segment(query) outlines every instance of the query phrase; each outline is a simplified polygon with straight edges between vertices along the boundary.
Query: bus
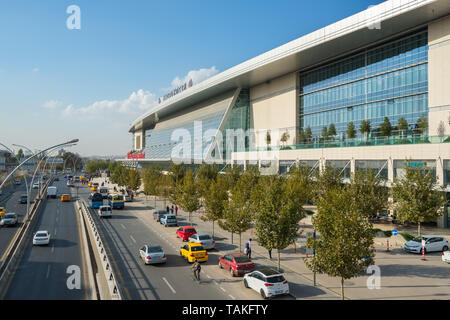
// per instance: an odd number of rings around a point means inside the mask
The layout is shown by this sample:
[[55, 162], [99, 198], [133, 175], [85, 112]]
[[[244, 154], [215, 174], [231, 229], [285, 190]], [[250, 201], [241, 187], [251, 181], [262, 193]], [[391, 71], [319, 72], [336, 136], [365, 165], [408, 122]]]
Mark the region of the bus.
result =
[[88, 197], [90, 209], [97, 209], [101, 206], [103, 205], [103, 198], [102, 194], [98, 193], [91, 193], [89, 197]]
[[114, 194], [113, 194], [108, 197], [109, 201], [109, 205], [114, 209], [124, 209], [124, 196], [121, 194], [116, 193]]
[[108, 197], [108, 189], [109, 191], [108, 187], [104, 186], [100, 186], [99, 188], [98, 186], [98, 192], [102, 194], [103, 198], [103, 199], [107, 199]]

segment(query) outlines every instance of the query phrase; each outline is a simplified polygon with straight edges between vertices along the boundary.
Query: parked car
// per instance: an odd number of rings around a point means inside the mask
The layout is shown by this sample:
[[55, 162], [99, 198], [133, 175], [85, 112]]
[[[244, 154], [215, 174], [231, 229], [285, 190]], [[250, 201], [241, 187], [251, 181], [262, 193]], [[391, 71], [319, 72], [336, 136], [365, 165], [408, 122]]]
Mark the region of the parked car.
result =
[[192, 235], [197, 233], [194, 227], [188, 226], [184, 226], [177, 229], [176, 234], [177, 238], [180, 238], [184, 241], [188, 241], [189, 237], [193, 236]]
[[68, 194], [63, 194], [61, 197], [61, 202], [70, 202], [71, 200], [71, 196]]
[[233, 277], [235, 276], [239, 276], [255, 271], [255, 264], [244, 254], [238, 253], [236, 254], [227, 254], [223, 256], [219, 257], [219, 267], [229, 271]]
[[149, 264], [166, 263], [167, 259], [166, 255], [163, 250], [159, 245], [144, 245], [139, 251], [140, 256], [143, 260], [145, 264]]
[[18, 218], [16, 213], [6, 213], [0, 221], [0, 225], [3, 226], [13, 226], [17, 225], [18, 221]]
[[198, 234], [193, 234], [188, 240], [189, 242], [198, 243], [202, 244], [205, 249], [207, 250], [214, 249], [215, 247], [215, 242], [211, 236], [212, 235], [210, 235], [206, 233], [199, 234], [197, 233]]
[[159, 223], [160, 221], [160, 220], [166, 213], [167, 215], [167, 212], [162, 210], [158, 210], [160, 211], [155, 211], [153, 212], [153, 216], [154, 220], [158, 221]]
[[444, 251], [442, 254], [442, 261], [449, 263], [450, 263], [450, 251]]
[[48, 245], [50, 241], [50, 235], [48, 231], [37, 231], [34, 236], [33, 239], [33, 245]]
[[425, 235], [420, 238], [414, 238], [413, 240], [406, 242], [404, 246], [404, 250], [408, 252], [418, 253], [422, 253], [422, 240], [425, 240], [425, 253], [430, 252], [435, 252], [448, 251], [449, 247], [448, 241], [442, 236], [429, 235]]
[[283, 275], [276, 271], [272, 269], [268, 268], [263, 268], [244, 275], [244, 287], [252, 289], [259, 293], [265, 299], [273, 297], [277, 295], [283, 295], [289, 294], [289, 287], [288, 282]]
[[111, 206], [107, 205], [103, 205], [99, 207], [98, 212], [99, 216], [102, 218], [106, 217], [111, 218], [112, 216], [112, 211]]
[[203, 247], [201, 244], [195, 243], [189, 243], [180, 248], [180, 254], [187, 262], [192, 263], [197, 259], [198, 262], [204, 262], [208, 260], [208, 256], [207, 252]]
[[176, 216], [171, 214], [165, 214], [164, 216], [160, 218], [160, 221], [165, 227], [170, 226], [178, 226], [178, 224]]

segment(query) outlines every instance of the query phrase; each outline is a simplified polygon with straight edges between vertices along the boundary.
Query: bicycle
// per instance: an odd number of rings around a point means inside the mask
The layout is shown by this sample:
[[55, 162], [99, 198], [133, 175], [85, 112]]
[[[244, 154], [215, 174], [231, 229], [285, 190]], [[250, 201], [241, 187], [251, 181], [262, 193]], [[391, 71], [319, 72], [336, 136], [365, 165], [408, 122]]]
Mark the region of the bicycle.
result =
[[197, 272], [197, 271], [193, 269], [192, 271], [192, 275], [193, 281], [196, 281], [200, 283], [201, 282], [200, 275], [200, 271]]

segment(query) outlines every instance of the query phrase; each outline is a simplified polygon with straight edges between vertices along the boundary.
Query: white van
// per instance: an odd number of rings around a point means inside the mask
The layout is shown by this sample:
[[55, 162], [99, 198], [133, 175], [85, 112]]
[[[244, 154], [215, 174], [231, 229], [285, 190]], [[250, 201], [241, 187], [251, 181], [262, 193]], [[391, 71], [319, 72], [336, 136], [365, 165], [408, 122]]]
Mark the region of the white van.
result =
[[57, 196], [57, 187], [55, 186], [49, 186], [47, 189], [47, 198], [51, 197], [52, 198], [56, 198]]
[[103, 199], [107, 199], [108, 198], [108, 194], [109, 190], [108, 187], [104, 186], [100, 186], [98, 189], [98, 193], [102, 194]]
[[110, 206], [108, 205], [103, 205], [105, 206], [100, 206], [98, 210], [98, 213], [101, 219], [102, 218], [106, 217], [111, 218], [112, 216], [112, 210]]

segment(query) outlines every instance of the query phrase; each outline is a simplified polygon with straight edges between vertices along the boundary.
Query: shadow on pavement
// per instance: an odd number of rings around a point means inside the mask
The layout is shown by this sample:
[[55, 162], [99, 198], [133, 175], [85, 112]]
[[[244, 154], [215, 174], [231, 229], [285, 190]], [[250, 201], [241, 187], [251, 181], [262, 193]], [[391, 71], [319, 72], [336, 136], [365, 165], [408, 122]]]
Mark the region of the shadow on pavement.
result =
[[134, 216], [120, 215], [116, 214], [113, 213], [112, 215], [112, 219], [138, 219]]
[[77, 243], [63, 239], [50, 239], [50, 245], [52, 245], [52, 243], [55, 248], [64, 248], [71, 247], [77, 245]]

